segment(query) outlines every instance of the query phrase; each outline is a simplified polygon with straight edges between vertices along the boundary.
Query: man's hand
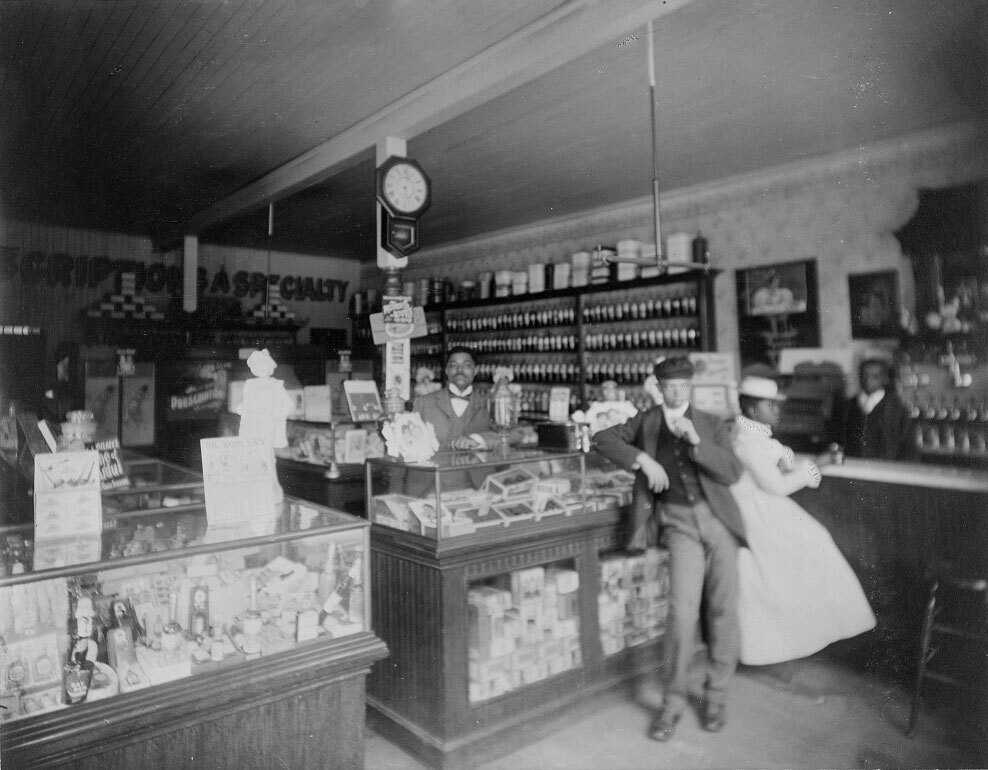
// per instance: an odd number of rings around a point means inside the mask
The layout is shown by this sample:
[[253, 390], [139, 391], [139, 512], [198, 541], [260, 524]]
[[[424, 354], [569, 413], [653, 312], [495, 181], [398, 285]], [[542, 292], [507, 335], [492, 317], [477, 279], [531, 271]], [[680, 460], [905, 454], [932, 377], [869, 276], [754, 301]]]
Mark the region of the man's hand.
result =
[[652, 492], [657, 494], [666, 490], [669, 486], [669, 478], [663, 466], [652, 458], [643, 452], [636, 459], [640, 469], [647, 479], [649, 488]]
[[700, 438], [691, 420], [685, 417], [682, 417], [674, 421], [670, 428], [674, 435], [682, 439], [695, 446], [700, 443]]
[[468, 436], [461, 436], [451, 440], [450, 445], [453, 450], [467, 450], [481, 448], [483, 444]]

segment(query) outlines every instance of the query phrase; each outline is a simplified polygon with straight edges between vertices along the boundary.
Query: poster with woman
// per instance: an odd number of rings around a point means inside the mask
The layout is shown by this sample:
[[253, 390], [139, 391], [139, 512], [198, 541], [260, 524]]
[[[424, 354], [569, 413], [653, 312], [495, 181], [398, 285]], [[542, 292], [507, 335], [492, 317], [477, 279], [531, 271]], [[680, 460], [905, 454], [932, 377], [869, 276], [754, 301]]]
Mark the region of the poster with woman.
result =
[[758, 267], [736, 271], [736, 280], [738, 311], [739, 345], [742, 367], [759, 361], [776, 367], [781, 350], [792, 347], [817, 347], [820, 343], [819, 321], [817, 303], [816, 260], [803, 260]]

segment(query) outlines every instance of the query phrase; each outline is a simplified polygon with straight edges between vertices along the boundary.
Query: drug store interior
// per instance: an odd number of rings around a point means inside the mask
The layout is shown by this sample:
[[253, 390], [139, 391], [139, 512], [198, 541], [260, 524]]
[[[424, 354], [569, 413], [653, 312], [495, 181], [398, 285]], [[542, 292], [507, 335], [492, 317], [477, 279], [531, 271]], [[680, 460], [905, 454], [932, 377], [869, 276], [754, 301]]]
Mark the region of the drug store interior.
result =
[[[628, 551], [624, 528], [635, 476], [596, 452], [594, 434], [655, 404], [647, 379], [659, 359], [686, 355], [694, 364], [692, 403], [731, 421], [739, 412], [738, 385], [747, 373], [772, 378], [786, 396], [775, 435], [798, 453], [821, 461], [822, 483], [793, 497], [829, 531], [863, 586], [878, 622], [845, 656], [856, 672], [916, 690], [915, 711], [892, 720], [903, 735], [945, 703], [983, 714], [984, 622], [988, 412], [988, 160], [985, 154], [987, 10], [983, 4], [758, 2], [726, 7], [712, 0], [413, 4], [386, 0], [118, 3], [13, 0], [0, 6], [3, 51], [0, 212], [0, 721], [3, 761], [13, 767], [181, 767], [193, 756], [211, 766], [362, 767], [370, 735], [383, 737], [425, 766], [464, 766], [495, 758], [543, 735], [536, 727], [659, 667], [668, 605], [668, 556], [662, 548]], [[411, 407], [415, 398], [445, 387], [447, 356], [468, 348], [492, 435], [482, 451], [442, 451]], [[909, 421], [907, 449], [895, 456], [862, 455], [844, 444], [842, 410], [859, 393], [859, 365], [884, 360]], [[955, 581], [971, 594], [923, 632], [931, 588]], [[260, 397], [281, 399], [274, 411], [250, 407]]]

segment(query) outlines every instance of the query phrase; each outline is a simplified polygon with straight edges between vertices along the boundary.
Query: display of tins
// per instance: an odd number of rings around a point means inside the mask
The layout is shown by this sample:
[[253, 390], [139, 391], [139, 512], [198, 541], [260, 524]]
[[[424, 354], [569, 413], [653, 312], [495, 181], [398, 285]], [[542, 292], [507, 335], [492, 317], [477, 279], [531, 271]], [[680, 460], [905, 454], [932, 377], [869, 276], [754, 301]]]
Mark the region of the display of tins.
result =
[[489, 271], [483, 271], [478, 276], [479, 299], [487, 299], [493, 296], [492, 286], [494, 278], [493, 272]]
[[495, 297], [506, 297], [511, 295], [513, 278], [513, 272], [509, 270], [499, 270], [494, 273], [495, 287]]

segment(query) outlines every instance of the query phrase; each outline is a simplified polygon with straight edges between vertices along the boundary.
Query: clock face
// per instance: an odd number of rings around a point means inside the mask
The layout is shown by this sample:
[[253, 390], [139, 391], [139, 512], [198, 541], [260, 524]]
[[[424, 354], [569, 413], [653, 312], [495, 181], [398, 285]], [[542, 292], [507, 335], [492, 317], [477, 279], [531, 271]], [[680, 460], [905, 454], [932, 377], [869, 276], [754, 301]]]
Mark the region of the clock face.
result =
[[396, 163], [387, 170], [382, 181], [381, 191], [388, 204], [397, 214], [412, 214], [420, 211], [427, 205], [429, 193], [428, 182], [423, 172], [414, 165], [403, 163]]

